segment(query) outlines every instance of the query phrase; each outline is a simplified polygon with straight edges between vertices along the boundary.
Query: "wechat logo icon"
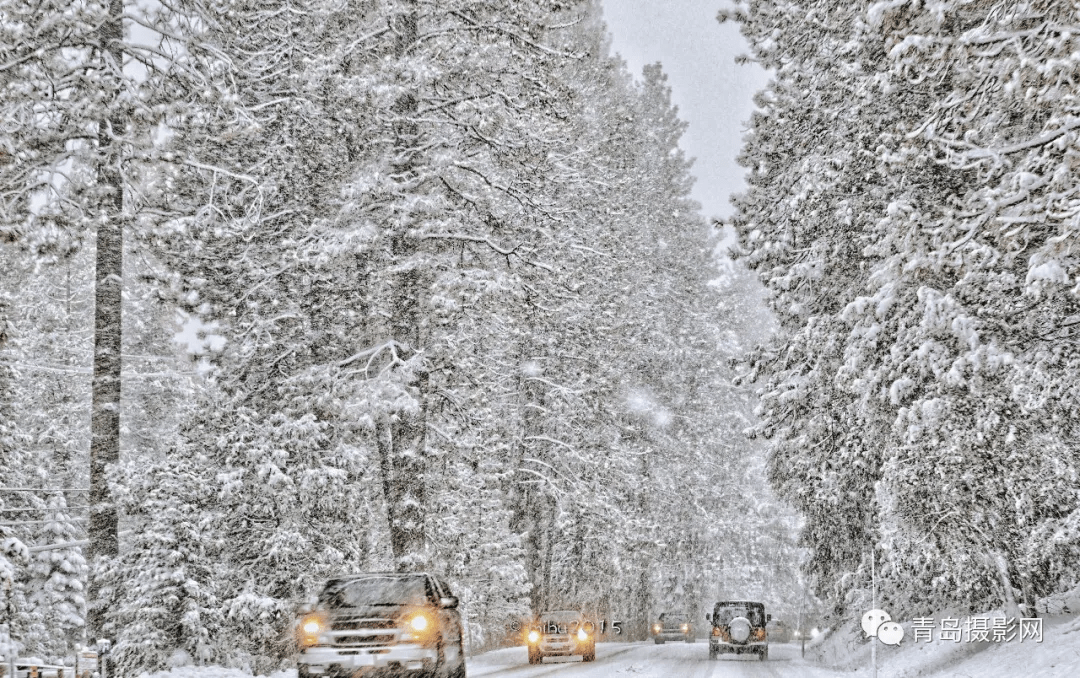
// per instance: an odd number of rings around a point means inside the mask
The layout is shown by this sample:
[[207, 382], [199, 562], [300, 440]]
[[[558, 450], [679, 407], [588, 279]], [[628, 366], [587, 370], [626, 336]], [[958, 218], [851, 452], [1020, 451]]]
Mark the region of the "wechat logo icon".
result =
[[875, 609], [864, 613], [861, 622], [862, 628], [868, 637], [876, 637], [882, 642], [888, 645], [899, 645], [904, 635], [904, 629], [897, 623], [892, 621], [890, 615], [883, 610]]

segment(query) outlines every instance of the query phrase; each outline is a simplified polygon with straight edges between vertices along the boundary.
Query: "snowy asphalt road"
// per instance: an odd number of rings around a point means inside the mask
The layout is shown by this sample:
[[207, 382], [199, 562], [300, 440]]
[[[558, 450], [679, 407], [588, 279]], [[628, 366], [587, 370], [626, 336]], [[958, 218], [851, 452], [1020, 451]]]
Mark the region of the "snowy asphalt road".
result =
[[565, 660], [545, 659], [543, 665], [528, 665], [524, 646], [491, 652], [469, 659], [468, 678], [497, 677], [530, 678], [536, 676], [549, 676], [553, 678], [602, 678], [608, 676], [624, 676], [636, 678], [731, 678], [754, 677], [785, 678], [835, 678], [843, 673], [816, 666], [802, 660], [799, 645], [776, 644], [770, 645], [770, 659], [763, 662], [751, 655], [722, 655], [718, 661], [708, 661], [708, 644], [701, 640], [695, 643], [667, 643], [661, 646], [650, 643], [602, 643], [597, 646], [597, 658], [595, 663], [583, 664], [579, 659]]

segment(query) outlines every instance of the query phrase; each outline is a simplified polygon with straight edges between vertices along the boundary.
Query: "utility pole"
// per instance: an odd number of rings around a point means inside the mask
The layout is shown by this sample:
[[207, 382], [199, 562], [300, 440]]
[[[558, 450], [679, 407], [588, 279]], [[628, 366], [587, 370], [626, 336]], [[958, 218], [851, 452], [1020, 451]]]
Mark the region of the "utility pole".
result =
[[[871, 553], [872, 585], [872, 601], [871, 610], [877, 610], [876, 599], [876, 574], [875, 555], [872, 548]], [[872, 678], [877, 678], [877, 673], [876, 650], [879, 640], [876, 634], [871, 639], [872, 676]]]

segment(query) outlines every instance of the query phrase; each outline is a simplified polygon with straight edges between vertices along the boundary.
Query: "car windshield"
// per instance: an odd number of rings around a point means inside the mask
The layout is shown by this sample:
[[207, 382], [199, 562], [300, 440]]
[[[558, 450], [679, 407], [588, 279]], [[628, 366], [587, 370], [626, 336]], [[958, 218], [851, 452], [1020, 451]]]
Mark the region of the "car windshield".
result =
[[664, 622], [673, 623], [684, 623], [688, 620], [688, 616], [684, 614], [678, 613], [665, 613], [660, 617]]
[[737, 617], [745, 617], [754, 626], [762, 626], [764, 623], [763, 609], [755, 606], [737, 605], [717, 605], [713, 618], [713, 623], [718, 624], [727, 624]]
[[416, 605], [425, 603], [428, 596], [425, 580], [421, 577], [374, 577], [348, 580], [336, 580], [329, 582], [320, 596], [320, 602], [333, 607], [390, 606], [409, 604]]
[[542, 613], [539, 617], [540, 623], [553, 623], [564, 626], [568, 625], [576, 629], [576, 626], [581, 619], [581, 613], [574, 611], [550, 611]]

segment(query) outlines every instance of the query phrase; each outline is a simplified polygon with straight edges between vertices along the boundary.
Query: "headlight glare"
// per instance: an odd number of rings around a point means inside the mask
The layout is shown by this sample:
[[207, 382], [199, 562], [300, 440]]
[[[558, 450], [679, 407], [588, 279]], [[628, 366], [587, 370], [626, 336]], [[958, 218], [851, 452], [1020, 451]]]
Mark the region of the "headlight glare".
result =
[[418, 631], [423, 631], [427, 628], [429, 623], [427, 617], [421, 614], [416, 616], [411, 620], [410, 625], [413, 630]]
[[583, 641], [587, 640], [588, 636], [584, 630], [585, 629], [579, 629], [577, 633], [577, 638], [579, 641]]
[[304, 616], [300, 621], [298, 628], [297, 639], [302, 647], [310, 647], [318, 644], [320, 635], [327, 629], [326, 620], [320, 613], [315, 613]]
[[539, 634], [536, 630], [533, 630], [528, 633], [528, 639], [530, 643], [537, 643], [540, 637]]

